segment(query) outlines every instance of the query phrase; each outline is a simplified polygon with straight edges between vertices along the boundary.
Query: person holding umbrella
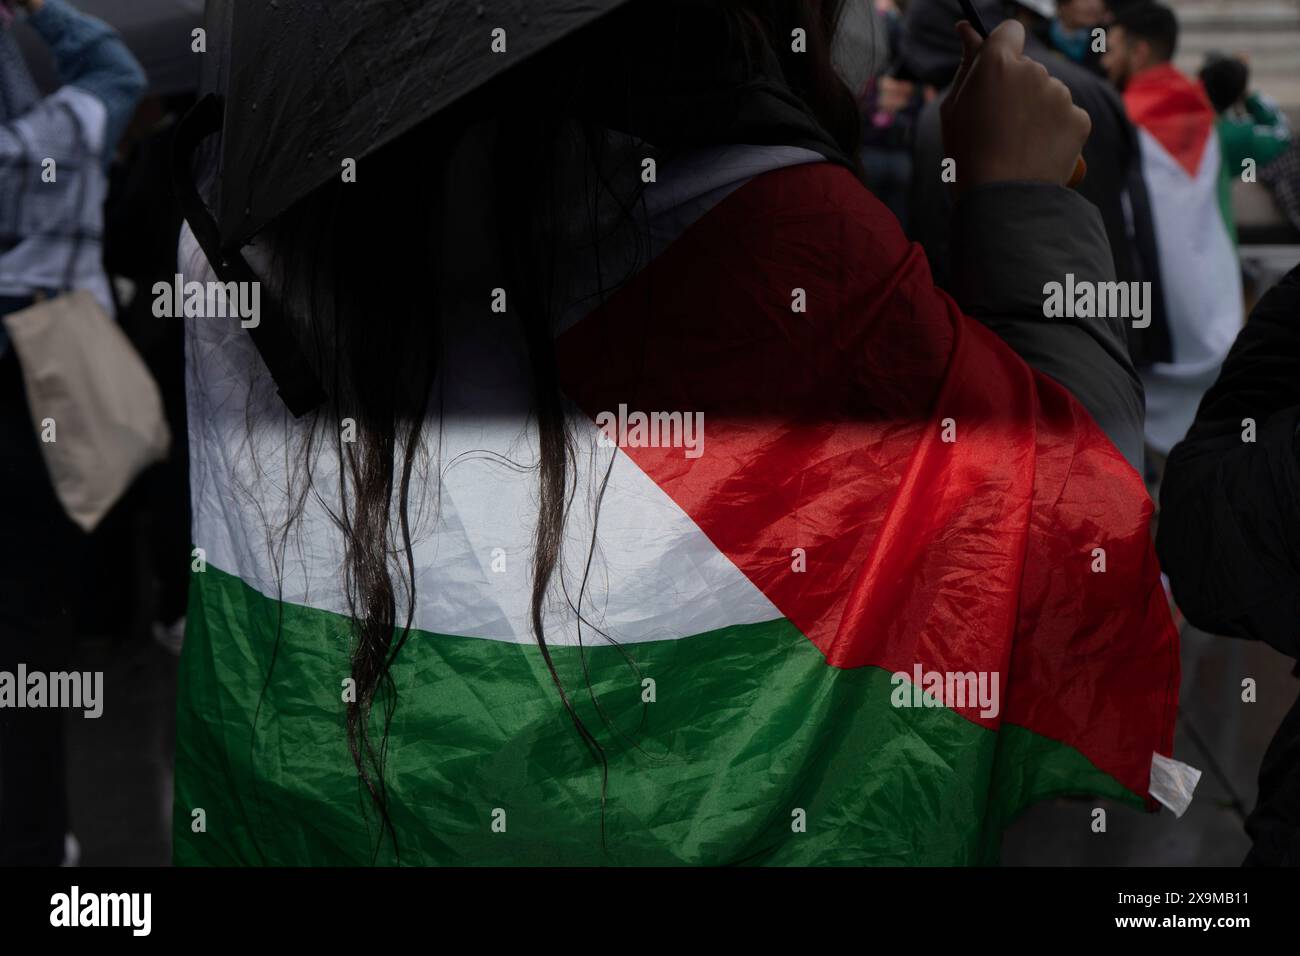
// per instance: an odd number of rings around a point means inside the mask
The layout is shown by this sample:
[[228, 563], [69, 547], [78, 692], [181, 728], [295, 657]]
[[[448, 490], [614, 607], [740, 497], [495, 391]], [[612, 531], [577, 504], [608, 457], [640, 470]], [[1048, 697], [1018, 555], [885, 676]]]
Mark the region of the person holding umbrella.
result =
[[[860, 181], [856, 105], [840, 75], [859, 54], [837, 44], [838, 3], [606, 1], [521, 19], [515, 4], [407, 7], [399, 24], [368, 3], [342, 18], [283, 1], [214, 41], [207, 96], [178, 132], [178, 173], [187, 208], [180, 258], [185, 283], [259, 282], [263, 309], [255, 325], [186, 310], [195, 551], [178, 701], [174, 858], [179, 864], [482, 863], [971, 863], [996, 858], [1002, 826], [1028, 803], [1066, 788], [1181, 812], [1190, 796], [1172, 750], [1178, 644], [1154, 563], [1143, 482], [1069, 391], [1031, 368], [975, 316], [1041, 323], [1043, 277], [1113, 272], [1098, 211], [1067, 187], [1090, 124], [1064, 88], [1023, 56], [1024, 28], [1010, 22], [984, 40], [962, 25], [963, 61], [944, 116], [957, 175], [956, 302], [935, 288], [923, 255]], [[208, 159], [191, 169], [190, 151], [219, 130]], [[1098, 371], [1122, 389], [1132, 381], [1119, 361]], [[946, 693], [959, 673], [969, 694]]]

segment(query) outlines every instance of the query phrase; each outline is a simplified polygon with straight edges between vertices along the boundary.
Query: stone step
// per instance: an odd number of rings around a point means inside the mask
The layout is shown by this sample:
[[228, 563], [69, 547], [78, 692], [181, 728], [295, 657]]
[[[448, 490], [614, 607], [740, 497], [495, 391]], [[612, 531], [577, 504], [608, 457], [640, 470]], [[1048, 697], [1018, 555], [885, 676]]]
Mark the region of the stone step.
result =
[[1292, 0], [1175, 0], [1170, 4], [1176, 11], [1185, 30], [1193, 31], [1207, 29], [1255, 27], [1269, 29], [1291, 26], [1300, 28], [1300, 5]]
[[1170, 0], [1170, 4], [1178, 13], [1182, 29], [1177, 66], [1191, 75], [1198, 71], [1207, 52], [1214, 51], [1230, 54], [1243, 53], [1248, 56], [1252, 71], [1252, 85], [1276, 99], [1293, 118], [1300, 115], [1300, 0]]

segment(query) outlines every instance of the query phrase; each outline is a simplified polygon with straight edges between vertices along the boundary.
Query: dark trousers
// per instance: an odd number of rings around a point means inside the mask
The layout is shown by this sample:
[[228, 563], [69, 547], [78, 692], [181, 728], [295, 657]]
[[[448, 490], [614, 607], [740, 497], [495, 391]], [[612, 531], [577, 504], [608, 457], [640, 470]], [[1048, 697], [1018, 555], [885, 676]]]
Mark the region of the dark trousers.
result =
[[[77, 585], [95, 573], [84, 561], [85, 537], [64, 513], [55, 496], [41, 454], [40, 443], [29, 414], [19, 363], [10, 344], [0, 359], [0, 507], [5, 510], [0, 522], [0, 670], [16, 675], [18, 663], [45, 672], [70, 669]], [[0, 865], [56, 865], [62, 860], [64, 835], [68, 831], [63, 726], [66, 713], [56, 708], [24, 709], [0, 707]], [[0, 300], [0, 314], [13, 310], [15, 303]]]
[[1268, 747], [1262, 765], [1259, 777], [1259, 798], [1254, 812], [1247, 818], [1246, 829], [1253, 841], [1252, 850], [1244, 862], [1246, 866], [1300, 866], [1300, 700], [1296, 701]]

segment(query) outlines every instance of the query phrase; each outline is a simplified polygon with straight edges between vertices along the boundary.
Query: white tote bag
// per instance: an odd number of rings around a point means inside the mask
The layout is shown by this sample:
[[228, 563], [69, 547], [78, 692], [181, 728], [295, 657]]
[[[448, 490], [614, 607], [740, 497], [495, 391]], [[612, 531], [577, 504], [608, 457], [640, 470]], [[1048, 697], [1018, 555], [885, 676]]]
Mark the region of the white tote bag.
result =
[[158, 388], [146, 366], [116, 322], [105, 313], [91, 293], [79, 290], [40, 302], [2, 318], [22, 368], [26, 395], [43, 456], [59, 501], [71, 519], [87, 532], [93, 530], [143, 469], [167, 456], [170, 437]]

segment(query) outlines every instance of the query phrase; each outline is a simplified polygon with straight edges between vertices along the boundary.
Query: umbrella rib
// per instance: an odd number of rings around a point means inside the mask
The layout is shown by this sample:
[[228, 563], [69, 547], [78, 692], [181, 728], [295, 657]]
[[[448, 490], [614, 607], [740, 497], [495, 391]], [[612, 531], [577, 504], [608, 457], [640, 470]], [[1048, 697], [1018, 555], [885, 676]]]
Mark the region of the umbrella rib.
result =
[[[427, 56], [448, 8], [450, 0], [444, 0], [438, 11], [436, 19], [431, 24], [428, 37], [419, 59], [423, 61]], [[408, 71], [402, 75], [399, 86], [384, 109], [379, 121], [380, 125], [385, 124], [394, 104], [401, 99], [401, 95], [411, 73]], [[447, 54], [445, 62], [450, 62], [464, 36], [458, 35], [453, 46]], [[441, 87], [446, 75], [446, 66], [438, 79], [438, 89]]]

